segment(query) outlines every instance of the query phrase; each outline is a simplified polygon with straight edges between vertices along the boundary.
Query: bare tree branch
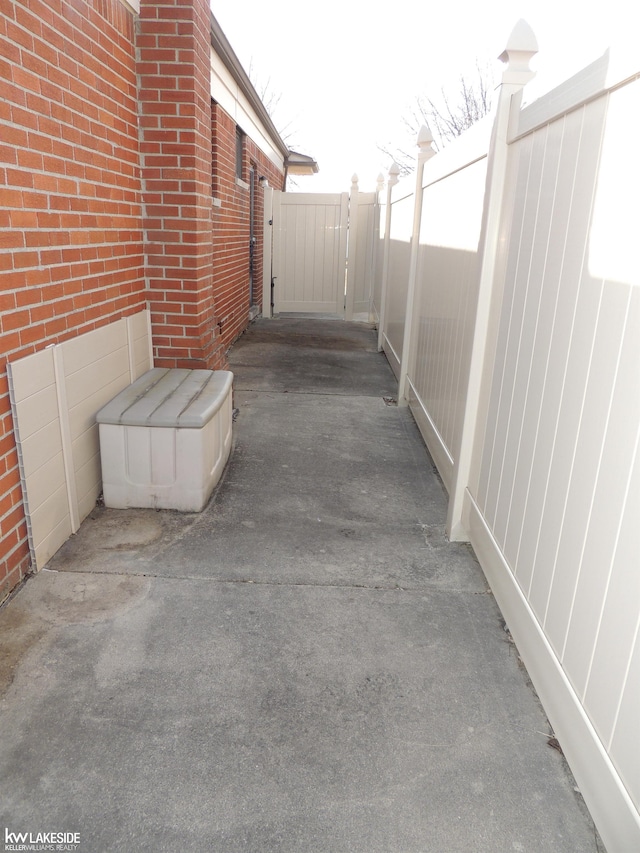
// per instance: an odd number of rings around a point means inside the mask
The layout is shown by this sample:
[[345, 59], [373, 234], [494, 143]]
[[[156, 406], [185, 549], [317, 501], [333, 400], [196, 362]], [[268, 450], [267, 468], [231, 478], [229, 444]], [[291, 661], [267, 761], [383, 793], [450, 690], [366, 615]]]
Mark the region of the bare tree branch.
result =
[[291, 140], [296, 130], [292, 127], [293, 123], [293, 118], [283, 125], [278, 114], [278, 108], [283, 94], [274, 90], [270, 76], [264, 82], [260, 80], [254, 68], [253, 59], [251, 59], [249, 65], [248, 76], [261, 101], [270, 117], [274, 123], [282, 140], [290, 147], [296, 144]]
[[[426, 124], [430, 129], [434, 137], [434, 149], [440, 150], [474, 124], [488, 114], [491, 108], [491, 98], [493, 87], [493, 75], [489, 66], [483, 66], [476, 60], [476, 72], [471, 78], [460, 75], [455, 93], [449, 89], [441, 88], [439, 98], [433, 98], [426, 95], [418, 95], [415, 99], [414, 103], [402, 120], [405, 130], [415, 140], [421, 127]], [[416, 156], [401, 148], [393, 149], [390, 144], [376, 146], [399, 165], [401, 177], [414, 171]]]

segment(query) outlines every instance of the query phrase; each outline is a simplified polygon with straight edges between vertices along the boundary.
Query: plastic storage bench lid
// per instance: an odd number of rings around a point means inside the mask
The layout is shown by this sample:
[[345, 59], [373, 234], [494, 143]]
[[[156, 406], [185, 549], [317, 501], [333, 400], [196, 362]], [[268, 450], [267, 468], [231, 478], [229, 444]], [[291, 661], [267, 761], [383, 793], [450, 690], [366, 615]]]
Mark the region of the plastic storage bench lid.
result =
[[122, 391], [100, 410], [96, 416], [97, 423], [133, 426], [200, 429], [214, 416], [225, 400], [234, 376], [230, 371], [221, 371], [157, 368], [153, 368]]

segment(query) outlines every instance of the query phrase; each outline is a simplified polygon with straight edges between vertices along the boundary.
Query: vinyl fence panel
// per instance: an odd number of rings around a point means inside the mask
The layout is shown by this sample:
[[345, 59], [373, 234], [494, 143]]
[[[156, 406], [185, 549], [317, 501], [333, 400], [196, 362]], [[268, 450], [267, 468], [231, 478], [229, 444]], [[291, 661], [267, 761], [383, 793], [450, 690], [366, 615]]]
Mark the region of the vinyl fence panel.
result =
[[387, 283], [386, 288], [386, 315], [383, 333], [383, 348], [393, 370], [398, 376], [403, 347], [408, 279], [410, 262], [414, 199], [412, 195], [407, 193], [405, 188], [399, 184], [396, 189], [398, 194], [392, 200]]
[[436, 157], [426, 165], [424, 174], [418, 269], [414, 353], [409, 364], [410, 406], [446, 485], [450, 483], [454, 462], [458, 454], [465, 404], [477, 298], [478, 252], [486, 176], [487, 132], [491, 126], [486, 123], [469, 136], [461, 139], [446, 152], [446, 157]]
[[637, 457], [640, 424], [640, 214], [637, 202], [640, 172], [633, 141], [638, 139], [639, 74], [594, 92], [594, 68], [558, 92], [522, 111], [509, 150], [510, 219], [500, 246], [502, 275], [496, 282], [496, 340], [485, 366], [482, 408], [467, 493], [465, 524], [590, 808], [611, 850], [631, 850], [640, 843], [640, 752], [638, 745], [640, 710], [638, 630], [640, 615], [639, 469]]
[[[386, 305], [380, 339], [400, 382], [399, 402], [408, 402], [450, 495], [449, 533], [472, 544], [608, 850], [621, 853], [640, 848], [640, 324], [640, 157], [640, 69], [608, 53], [557, 89], [523, 109], [520, 92], [531, 75], [527, 62], [537, 49], [531, 32], [521, 21], [503, 57], [506, 64], [489, 142], [485, 128], [475, 128], [426, 164], [419, 192], [413, 197], [397, 186], [391, 195], [387, 253]], [[421, 220], [415, 289], [410, 275], [412, 202]]]

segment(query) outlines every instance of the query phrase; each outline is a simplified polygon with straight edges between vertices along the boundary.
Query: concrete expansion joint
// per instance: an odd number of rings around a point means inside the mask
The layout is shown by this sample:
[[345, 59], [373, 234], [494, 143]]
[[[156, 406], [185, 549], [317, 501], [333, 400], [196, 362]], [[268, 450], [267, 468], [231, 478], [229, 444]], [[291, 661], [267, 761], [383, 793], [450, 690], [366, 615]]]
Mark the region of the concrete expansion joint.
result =
[[377, 399], [382, 399], [386, 406], [394, 406], [398, 404], [395, 398], [388, 397], [384, 397], [379, 394], [360, 393], [353, 391], [342, 393], [319, 391], [309, 391], [281, 389], [271, 389], [236, 386], [234, 390], [237, 392], [262, 394], [271, 395], [280, 395], [319, 397], [344, 398], [354, 397], [379, 400]]
[[200, 583], [206, 582], [216, 585], [228, 585], [233, 586], [252, 585], [257, 587], [308, 588], [353, 589], [385, 591], [418, 592], [424, 591], [419, 588], [411, 588], [392, 585], [345, 584], [310, 582], [285, 582], [256, 580], [248, 578], [207, 578], [195, 575], [167, 575], [163, 573], [102, 571], [98, 569], [92, 569], [90, 574], [114, 577], [148, 578], [160, 580], [179, 581], [192, 581]]
[[[466, 595], [476, 596], [481, 595], [492, 595], [492, 589], [478, 590], [455, 589], [451, 588], [444, 589], [426, 586], [414, 587], [401, 586], [397, 584], [335, 583], [258, 580], [247, 578], [217, 578], [186, 574], [182, 575], [168, 575], [164, 573], [144, 572], [125, 572], [92, 568], [89, 574], [118, 578], [140, 578], [163, 580], [174, 582], [189, 581], [224, 586], [250, 586], [263, 587], [337, 589], [371, 591], [415, 593], [421, 595], [425, 594]], [[44, 569], [44, 572], [60, 573], [56, 570]], [[64, 571], [59, 574], [72, 574]]]

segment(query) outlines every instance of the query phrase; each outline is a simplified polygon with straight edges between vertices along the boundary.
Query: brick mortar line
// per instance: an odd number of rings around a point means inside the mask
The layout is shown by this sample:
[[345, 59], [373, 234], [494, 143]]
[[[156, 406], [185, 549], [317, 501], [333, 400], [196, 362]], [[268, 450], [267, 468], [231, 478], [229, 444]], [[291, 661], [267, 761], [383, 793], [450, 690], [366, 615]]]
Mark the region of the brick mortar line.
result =
[[[77, 148], [94, 152], [98, 149], [90, 147], [84, 143], [69, 140], [65, 137], [55, 136], [36, 128], [10, 120], [2, 120], [2, 126], [27, 133], [37, 134], [41, 138], [50, 139]], [[123, 140], [130, 140], [136, 145], [131, 147], [118, 144], [119, 147], [127, 151], [137, 151], [139, 142], [137, 135], [137, 122], [128, 123], [122, 117], [118, 119], [131, 128], [136, 134], [131, 134], [110, 127], [107, 136], [98, 136], [94, 138], [107, 141], [112, 136], [122, 137]], [[82, 135], [91, 136], [90, 130], [82, 130], [75, 125], [52, 116], [30, 110], [13, 102], [9, 101], [10, 106], [15, 106], [34, 115], [39, 116]], [[97, 119], [90, 119], [91, 123], [103, 127], [108, 127]], [[57, 156], [46, 152], [40, 152], [36, 150], [35, 153], [40, 153], [44, 156]], [[80, 112], [75, 112], [66, 107], [73, 115], [82, 116]], [[17, 150], [26, 150], [19, 146], [15, 146]], [[177, 128], [177, 130], [185, 130], [188, 128]], [[13, 147], [12, 143], [3, 143]], [[58, 103], [49, 101], [49, 103]]]
[[[120, 80], [128, 85], [135, 85], [115, 69], [119, 66], [129, 67], [126, 63], [126, 59], [130, 57], [132, 73], [135, 77], [137, 64], [135, 53], [129, 54], [117, 41], [110, 37], [105, 29], [99, 30], [99, 35], [107, 39], [110, 45], [123, 55], [123, 59], [119, 59], [99, 40], [87, 34], [82, 28], [66, 21], [64, 17], [54, 13], [56, 20], [51, 24], [46, 24], [51, 30], [62, 38], [66, 46], [55, 51], [65, 55], [65, 48], [70, 46], [94, 57], [99, 62], [93, 51], [79, 43], [77, 39], [64, 33], [79, 34], [85, 40], [114, 61], [115, 66], [108, 66], [109, 71]], [[66, 75], [72, 83], [74, 79], [71, 73], [59, 64], [53, 64], [39, 53], [20, 44], [19, 51], [40, 61], [48, 68], [54, 69], [61, 74]], [[48, 48], [51, 44], [41, 35], [36, 34], [13, 17], [11, 24], [34, 40], [34, 46], [41, 44]], [[117, 33], [123, 41], [124, 36], [111, 21], [100, 14], [101, 19]], [[59, 83], [52, 83], [63, 91], [74, 91], [68, 87], [64, 88]], [[91, 26], [96, 27], [87, 16], [82, 16]], [[99, 79], [103, 79], [94, 71], [90, 71]], [[30, 69], [28, 69], [36, 77], [41, 76]], [[71, 59], [76, 65], [80, 68], [80, 63], [75, 60]], [[82, 86], [90, 88], [86, 83], [82, 82]], [[135, 34], [133, 45], [135, 49]], [[107, 97], [101, 92], [102, 97]]]
[[[26, 89], [16, 82], [7, 81], [21, 92], [25, 92], [50, 104], [59, 106], [73, 115], [80, 117], [89, 122], [101, 124], [100, 119], [93, 116], [88, 116], [78, 108], [69, 104], [68, 97], [80, 100], [83, 97], [72, 88], [62, 86], [34, 72], [30, 72], [38, 80], [45, 81], [59, 90], [64, 95], [68, 95], [67, 99], [58, 100], [30, 89]], [[129, 124], [125, 116], [131, 115], [138, 118], [136, 98], [128, 95], [120, 89], [116, 90], [121, 93], [126, 100], [131, 102], [132, 107], [130, 108], [118, 100], [95, 89], [91, 89], [87, 84], [83, 84], [88, 90], [96, 92], [104, 103], [94, 104], [94, 108], [113, 116], [125, 124]], [[34, 113], [47, 119], [58, 122], [62, 125], [70, 127], [81, 133], [87, 133], [76, 126], [62, 121], [44, 113]], [[14, 100], [7, 100], [8, 104], [24, 111], [31, 112], [28, 107]], [[33, 132], [41, 132], [14, 122], [7, 122], [19, 129], [31, 130]], [[136, 127], [136, 121], [131, 126]], [[122, 132], [115, 130], [116, 134]], [[58, 66], [48, 66], [54, 68]]]

